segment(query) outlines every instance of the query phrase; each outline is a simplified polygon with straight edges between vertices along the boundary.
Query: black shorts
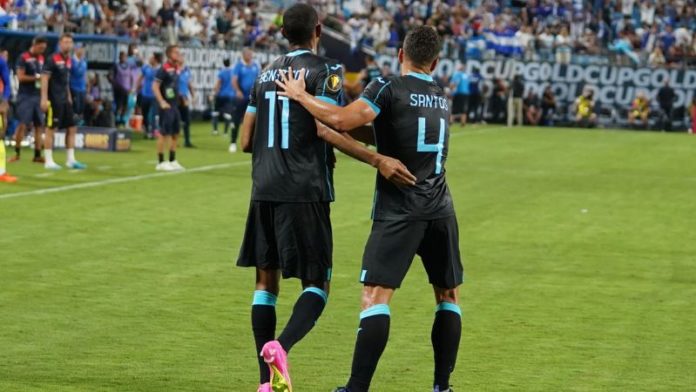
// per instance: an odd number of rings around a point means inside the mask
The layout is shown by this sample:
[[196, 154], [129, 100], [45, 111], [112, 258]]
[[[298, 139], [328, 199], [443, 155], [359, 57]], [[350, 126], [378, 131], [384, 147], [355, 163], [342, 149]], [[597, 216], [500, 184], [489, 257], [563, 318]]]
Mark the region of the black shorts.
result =
[[44, 122], [44, 114], [41, 110], [40, 103], [40, 96], [28, 95], [19, 95], [17, 98], [16, 111], [16, 115], [20, 123], [20, 124], [27, 125], [43, 126]]
[[331, 277], [333, 243], [330, 216], [330, 206], [329, 202], [284, 203], [257, 201], [251, 201], [244, 237], [237, 264], [241, 267], [255, 267], [262, 269], [281, 270], [284, 278], [292, 277], [314, 282], [330, 281]]
[[452, 109], [451, 113], [454, 115], [467, 114], [468, 110], [468, 106], [469, 96], [467, 95], [458, 94], [453, 97]]
[[170, 136], [179, 134], [181, 126], [181, 117], [178, 108], [175, 104], [169, 104], [172, 106], [168, 109], [164, 110], [160, 109], [159, 113], [160, 123], [160, 131], [162, 135], [166, 135]]
[[221, 114], [227, 114], [231, 116], [233, 115], [235, 107], [235, 98], [229, 97], [225, 97], [217, 96], [215, 106], [216, 111]]
[[233, 122], [238, 125], [237, 126], [241, 125], [243, 119], [246, 112], [247, 107], [249, 103], [249, 100], [245, 99], [237, 99], [235, 103], [235, 108], [233, 118]]
[[69, 103], [67, 100], [59, 100], [51, 101], [49, 107], [46, 118], [46, 126], [51, 129], [65, 129], [76, 126], [75, 117], [72, 104]]
[[123, 108], [127, 107], [130, 92], [126, 90], [119, 86], [115, 85], [113, 90], [114, 98], [114, 104], [115, 104], [117, 108]]
[[457, 221], [455, 216], [429, 221], [374, 221], [371, 233], [364, 252], [360, 281], [365, 284], [374, 284], [388, 287], [399, 288], [416, 254], [420, 256], [429, 278], [429, 282], [436, 287], [450, 289], [459, 286], [463, 280], [463, 270], [459, 248], [458, 227]]

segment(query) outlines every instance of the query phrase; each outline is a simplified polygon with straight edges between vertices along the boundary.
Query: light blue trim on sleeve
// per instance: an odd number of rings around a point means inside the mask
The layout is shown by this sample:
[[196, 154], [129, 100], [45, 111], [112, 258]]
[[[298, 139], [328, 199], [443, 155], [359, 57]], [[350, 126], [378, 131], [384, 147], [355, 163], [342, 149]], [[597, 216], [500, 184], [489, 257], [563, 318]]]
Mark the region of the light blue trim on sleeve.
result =
[[277, 296], [269, 292], [262, 290], [255, 290], [252, 305], [260, 305], [275, 306], [277, 301]]
[[304, 290], [305, 293], [310, 292], [308, 293], [313, 293], [319, 296], [323, 299], [324, 303], [327, 303], [328, 299], [328, 294], [323, 290], [319, 288], [315, 287], [309, 287]]
[[367, 272], [367, 270], [362, 270], [361, 273], [360, 277], [360, 281], [362, 284], [365, 280]]
[[255, 106], [247, 106], [246, 112], [249, 113], [256, 113], [257, 109]]
[[316, 98], [322, 101], [338, 106], [338, 102], [334, 99], [330, 97], [324, 96], [316, 96]]
[[442, 302], [438, 304], [436, 308], [436, 312], [443, 311], [450, 311], [456, 313], [461, 316], [461, 308], [456, 304], [449, 302]]
[[379, 305], [374, 305], [365, 310], [360, 313], [360, 320], [365, 318], [379, 315], [383, 315], [390, 316], [390, 310], [389, 305], [385, 304], [377, 304]]
[[379, 115], [381, 111], [381, 109], [374, 103], [367, 98], [365, 97], [360, 97], [360, 100], [366, 102], [375, 113], [377, 115]]

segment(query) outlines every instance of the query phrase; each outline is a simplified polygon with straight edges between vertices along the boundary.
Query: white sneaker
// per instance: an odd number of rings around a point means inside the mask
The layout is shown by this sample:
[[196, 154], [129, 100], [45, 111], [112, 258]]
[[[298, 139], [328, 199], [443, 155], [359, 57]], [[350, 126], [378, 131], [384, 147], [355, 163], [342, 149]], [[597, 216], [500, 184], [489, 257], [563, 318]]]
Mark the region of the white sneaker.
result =
[[44, 166], [46, 170], [61, 170], [62, 168], [61, 166], [54, 162], [46, 162]]
[[229, 152], [232, 153], [236, 153], [237, 151], [237, 147], [236, 143], [232, 143], [229, 148]]
[[157, 164], [156, 169], [156, 171], [173, 171], [173, 169], [170, 164], [169, 162], [165, 161]]
[[169, 165], [173, 172], [174, 171], [184, 171], [185, 169], [183, 166], [178, 163], [178, 161], [171, 161], [170, 160]]

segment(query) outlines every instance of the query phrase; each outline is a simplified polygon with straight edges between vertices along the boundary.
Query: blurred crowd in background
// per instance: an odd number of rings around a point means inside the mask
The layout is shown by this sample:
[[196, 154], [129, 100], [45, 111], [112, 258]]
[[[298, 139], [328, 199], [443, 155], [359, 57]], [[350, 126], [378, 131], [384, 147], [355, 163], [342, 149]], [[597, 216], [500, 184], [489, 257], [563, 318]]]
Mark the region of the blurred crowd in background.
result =
[[[530, 60], [583, 63], [603, 58], [627, 65], [639, 65], [681, 67], [696, 64], [696, 6], [694, 0], [452, 0], [380, 0], [372, 1], [350, 0], [342, 1], [310, 0], [320, 12], [324, 24], [343, 34], [355, 50], [365, 47], [373, 48], [378, 53], [393, 53], [411, 26], [425, 24], [435, 26], [444, 38], [444, 55], [462, 60], [508, 57]], [[142, 42], [180, 43], [185, 45], [236, 48], [247, 46], [262, 49], [284, 49], [280, 30], [284, 0], [254, 2], [221, 0], [0, 0], [0, 24], [8, 29], [118, 35]]]

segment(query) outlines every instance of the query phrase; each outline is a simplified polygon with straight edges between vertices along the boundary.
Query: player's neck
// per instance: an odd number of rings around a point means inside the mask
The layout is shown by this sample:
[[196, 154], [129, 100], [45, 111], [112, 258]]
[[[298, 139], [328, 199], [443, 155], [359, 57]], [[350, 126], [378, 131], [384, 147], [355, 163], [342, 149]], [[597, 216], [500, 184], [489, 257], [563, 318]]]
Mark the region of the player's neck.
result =
[[418, 74], [430, 76], [431, 73], [429, 69], [427, 70], [422, 68], [416, 67], [412, 67], [404, 65], [402, 68], [402, 76], [406, 76], [410, 74]]
[[420, 67], [422, 66], [417, 66], [413, 64], [409, 61], [404, 61], [402, 64], [402, 76], [406, 76], [410, 73], [421, 74], [430, 76], [431, 72], [430, 68]]

